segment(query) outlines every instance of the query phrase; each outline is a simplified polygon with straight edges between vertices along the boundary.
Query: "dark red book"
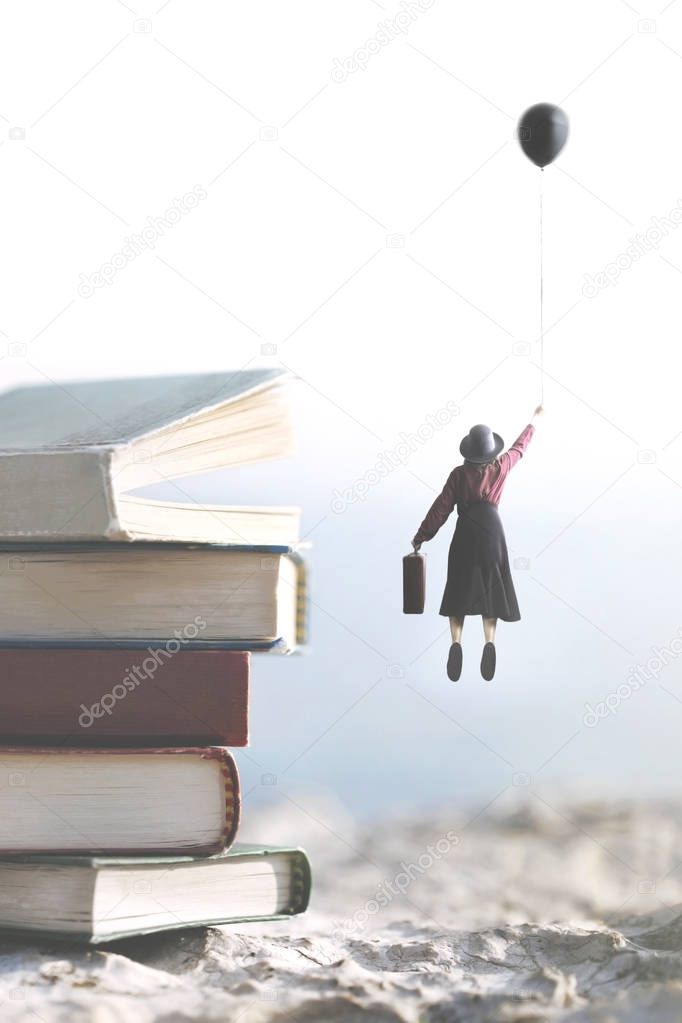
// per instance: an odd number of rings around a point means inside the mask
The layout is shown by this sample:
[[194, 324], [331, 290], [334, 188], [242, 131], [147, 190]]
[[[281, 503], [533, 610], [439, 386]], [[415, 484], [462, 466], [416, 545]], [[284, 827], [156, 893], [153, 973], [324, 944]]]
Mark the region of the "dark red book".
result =
[[0, 747], [5, 782], [0, 786], [0, 855], [36, 854], [171, 855], [210, 855], [222, 852], [234, 842], [240, 815], [239, 780], [236, 765], [229, 751], [220, 747], [196, 748], [108, 748]]
[[166, 648], [40, 648], [0, 647], [0, 743], [84, 746], [247, 746], [248, 740], [249, 652], [222, 650], [180, 650], [170, 654]]

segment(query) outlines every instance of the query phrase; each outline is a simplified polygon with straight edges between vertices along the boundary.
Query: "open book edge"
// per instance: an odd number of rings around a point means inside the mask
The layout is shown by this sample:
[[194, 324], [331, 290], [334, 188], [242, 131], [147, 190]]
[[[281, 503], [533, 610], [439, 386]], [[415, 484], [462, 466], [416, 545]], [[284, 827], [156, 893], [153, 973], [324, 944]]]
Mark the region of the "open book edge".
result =
[[[273, 371], [263, 375], [242, 373], [250, 382], [241, 393], [233, 381], [233, 393], [217, 401], [208, 399], [204, 407], [181, 405], [175, 419], [167, 409], [165, 421], [159, 422], [158, 410], [152, 426], [134, 428], [111, 425], [114, 439], [106, 441], [107, 431], [84, 433], [83, 437], [26, 447], [17, 443], [5, 449], [0, 431], [0, 533], [7, 540], [164, 540], [236, 543], [295, 542], [298, 537], [298, 517], [292, 509], [208, 506], [190, 500], [167, 503], [131, 493], [139, 488], [209, 471], [289, 456], [293, 449], [293, 436], [283, 385], [290, 375]], [[42, 388], [26, 388], [15, 418], [20, 425], [33, 391], [32, 415], [39, 415]], [[11, 415], [6, 415], [5, 428], [12, 437]], [[178, 486], [179, 497], [190, 497]], [[111, 388], [120, 388], [122, 381], [114, 381]], [[0, 430], [3, 422], [0, 396]]]

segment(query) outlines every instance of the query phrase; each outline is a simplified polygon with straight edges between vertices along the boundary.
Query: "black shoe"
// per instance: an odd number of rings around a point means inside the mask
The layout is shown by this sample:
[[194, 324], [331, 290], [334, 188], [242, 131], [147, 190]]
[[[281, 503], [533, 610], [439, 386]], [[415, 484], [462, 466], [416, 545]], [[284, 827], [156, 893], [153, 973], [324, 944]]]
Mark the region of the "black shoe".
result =
[[496, 651], [494, 643], [486, 642], [483, 649], [480, 668], [483, 679], [488, 682], [493, 680], [496, 667]]
[[459, 681], [461, 674], [463, 658], [462, 648], [460, 642], [456, 642], [451, 645], [447, 663], [447, 674], [449, 679], [454, 682]]

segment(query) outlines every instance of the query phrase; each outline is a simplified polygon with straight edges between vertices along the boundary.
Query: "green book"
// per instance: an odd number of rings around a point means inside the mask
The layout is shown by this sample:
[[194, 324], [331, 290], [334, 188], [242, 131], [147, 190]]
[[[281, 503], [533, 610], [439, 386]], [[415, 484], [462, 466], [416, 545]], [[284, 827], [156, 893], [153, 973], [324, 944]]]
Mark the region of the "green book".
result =
[[208, 857], [173, 856], [163, 857], [98, 857], [34, 855], [0, 859], [0, 931], [38, 932], [46, 936], [95, 944], [166, 930], [254, 921], [277, 920], [306, 911], [311, 887], [310, 863], [302, 849], [235, 844], [228, 852]]

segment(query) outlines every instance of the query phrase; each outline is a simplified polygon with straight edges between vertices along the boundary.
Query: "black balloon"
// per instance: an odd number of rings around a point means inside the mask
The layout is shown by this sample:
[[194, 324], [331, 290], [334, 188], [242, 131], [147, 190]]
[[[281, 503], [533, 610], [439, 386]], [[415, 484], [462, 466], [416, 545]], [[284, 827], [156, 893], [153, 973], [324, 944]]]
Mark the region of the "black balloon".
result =
[[547, 103], [539, 103], [527, 109], [520, 119], [517, 128], [518, 139], [524, 153], [531, 161], [541, 168], [553, 162], [565, 145], [569, 132], [569, 123], [567, 115], [560, 107]]

